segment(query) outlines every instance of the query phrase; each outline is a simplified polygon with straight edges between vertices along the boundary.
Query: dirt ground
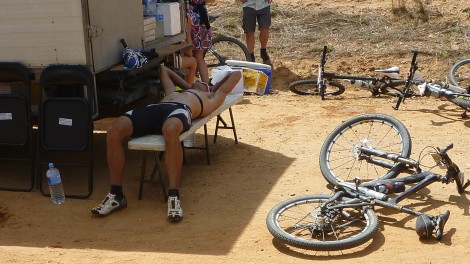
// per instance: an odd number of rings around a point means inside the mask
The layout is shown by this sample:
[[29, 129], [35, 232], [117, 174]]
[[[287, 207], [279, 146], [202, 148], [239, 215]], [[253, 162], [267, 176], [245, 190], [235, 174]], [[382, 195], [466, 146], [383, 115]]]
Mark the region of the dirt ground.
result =
[[[123, 188], [128, 200], [128, 208], [103, 218], [92, 217], [90, 209], [99, 203], [110, 189], [105, 158], [105, 133], [96, 133], [94, 137], [94, 192], [88, 199], [67, 199], [63, 205], [54, 205], [36, 189], [31, 192], [0, 192], [0, 263], [292, 263], [310, 263], [314, 261], [373, 263], [382, 262], [405, 263], [464, 263], [470, 254], [470, 230], [468, 226], [470, 215], [469, 191], [459, 195], [454, 185], [433, 184], [401, 204], [433, 214], [452, 211], [442, 239], [419, 240], [414, 230], [415, 218], [388, 210], [378, 210], [380, 230], [371, 241], [357, 248], [336, 252], [315, 252], [288, 247], [275, 241], [264, 224], [269, 210], [279, 202], [295, 196], [329, 192], [318, 165], [319, 153], [324, 140], [331, 131], [343, 121], [360, 114], [369, 113], [383, 113], [396, 117], [408, 128], [413, 140], [412, 157], [418, 158], [421, 150], [427, 146], [443, 146], [454, 142], [450, 156], [464, 171], [470, 168], [466, 146], [470, 145], [468, 134], [470, 119], [461, 119], [462, 110], [448, 102], [430, 98], [408, 98], [399, 110], [392, 110], [396, 98], [384, 97], [372, 97], [369, 92], [348, 86], [343, 95], [321, 101], [319, 97], [299, 96], [288, 91], [289, 82], [309, 76], [318, 64], [320, 53], [306, 54], [304, 59], [294, 60], [275, 52], [273, 47], [274, 70], [272, 87], [280, 93], [262, 96], [246, 95], [243, 102], [233, 107], [239, 143], [235, 145], [231, 131], [220, 131], [217, 143], [210, 143], [211, 165], [206, 165], [204, 153], [189, 149], [182, 173], [182, 204], [185, 211], [184, 219], [179, 224], [171, 224], [166, 219], [166, 208], [159, 185], [145, 184], [142, 201], [137, 199], [142, 153], [128, 150]], [[347, 52], [338, 45], [328, 64], [329, 70], [350, 71], [366, 74], [372, 69], [382, 67], [401, 66], [404, 73], [408, 70], [411, 57], [410, 53], [391, 53], [355, 54]], [[340, 1], [272, 1], [281, 8], [334, 8], [343, 12], [385, 12], [390, 9], [391, 2], [363, 1]], [[438, 20], [458, 21], [466, 26], [470, 21], [461, 10], [469, 7], [467, 1], [423, 1], [426, 6], [443, 14]], [[425, 79], [444, 79], [453, 59], [429, 51], [422, 58], [420, 66]], [[459, 45], [454, 51], [462, 54], [470, 50]], [[104, 129], [104, 121], [95, 123], [96, 130]], [[215, 120], [209, 123], [209, 134], [213, 135]], [[202, 130], [197, 133], [197, 142], [202, 142]], [[225, 3], [220, 3], [211, 8], [225, 8]], [[468, 29], [461, 42], [468, 41]]]

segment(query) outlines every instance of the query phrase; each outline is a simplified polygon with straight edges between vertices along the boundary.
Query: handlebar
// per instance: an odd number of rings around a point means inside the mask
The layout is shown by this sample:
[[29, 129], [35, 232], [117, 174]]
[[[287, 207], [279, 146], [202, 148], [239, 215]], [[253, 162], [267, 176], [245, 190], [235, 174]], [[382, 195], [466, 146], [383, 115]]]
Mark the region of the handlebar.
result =
[[[452, 143], [441, 149], [438, 147], [435, 148], [438, 150], [438, 154], [440, 157], [441, 161], [447, 168], [449, 170], [456, 167], [458, 170], [458, 168], [453, 162], [448, 155], [447, 152], [448, 151], [453, 148], [453, 144]], [[451, 179], [446, 179], [449, 180]]]
[[457, 187], [458, 193], [463, 193], [468, 186], [470, 186], [470, 182], [469, 178], [465, 183], [463, 172], [461, 172], [459, 168], [450, 158], [447, 153], [447, 151], [453, 148], [453, 144], [449, 144], [449, 145], [442, 149], [437, 148], [439, 156], [442, 158], [443, 162], [447, 167], [447, 172], [444, 178], [445, 183], [449, 183], [452, 181], [450, 180], [455, 180]]
[[416, 50], [412, 50], [413, 55], [411, 63], [410, 70], [409, 70], [405, 86], [405, 88], [402, 95], [398, 97], [397, 103], [396, 104], [393, 108], [398, 111], [400, 105], [410, 93], [410, 91], [415, 72], [418, 68], [418, 63], [416, 62], [417, 54], [418, 56], [418, 51]]

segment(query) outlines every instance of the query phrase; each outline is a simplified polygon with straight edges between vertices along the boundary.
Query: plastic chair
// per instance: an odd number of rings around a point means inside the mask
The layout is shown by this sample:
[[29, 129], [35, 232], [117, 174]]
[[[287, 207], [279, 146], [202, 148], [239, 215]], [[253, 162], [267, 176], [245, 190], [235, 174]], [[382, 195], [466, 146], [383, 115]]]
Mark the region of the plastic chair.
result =
[[[34, 158], [31, 117], [31, 106], [30, 102], [31, 94], [30, 73], [26, 66], [17, 62], [0, 62], [0, 160], [9, 161], [8, 164], [4, 164], [0, 173], [1, 176], [7, 176], [1, 182], [0, 190], [15, 191], [24, 191], [28, 192], [32, 190], [34, 186]], [[18, 184], [12, 181], [18, 182], [19, 174], [25, 170], [17, 164], [28, 164], [29, 179], [27, 184], [22, 183]], [[24, 185], [27, 187], [19, 187]]]
[[[38, 162], [38, 172], [41, 176], [38, 183], [41, 193], [47, 197], [51, 194], [43, 188], [46, 178], [44, 169], [50, 161], [60, 170], [64, 188], [65, 196], [71, 198], [87, 198], [92, 194], [93, 188], [93, 119], [94, 81], [92, 73], [85, 66], [77, 65], [52, 65], [43, 70], [40, 77], [40, 86], [41, 90], [38, 125], [39, 131], [39, 141], [37, 150]], [[78, 194], [76, 188], [83, 178], [77, 171], [69, 168], [86, 167], [86, 192]], [[79, 175], [72, 179], [72, 175]]]

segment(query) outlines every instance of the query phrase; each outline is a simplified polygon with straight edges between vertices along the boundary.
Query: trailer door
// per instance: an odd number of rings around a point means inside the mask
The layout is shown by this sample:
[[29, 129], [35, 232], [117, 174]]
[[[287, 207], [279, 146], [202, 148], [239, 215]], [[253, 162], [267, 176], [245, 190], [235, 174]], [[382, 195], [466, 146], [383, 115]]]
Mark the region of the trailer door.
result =
[[141, 1], [131, 0], [88, 0], [88, 8], [90, 24], [89, 28], [89, 32], [91, 43], [93, 66], [94, 72], [99, 72], [120, 63], [121, 61], [121, 53], [123, 49], [119, 39], [125, 39], [129, 47], [137, 50], [142, 49], [143, 23], [143, 10]]

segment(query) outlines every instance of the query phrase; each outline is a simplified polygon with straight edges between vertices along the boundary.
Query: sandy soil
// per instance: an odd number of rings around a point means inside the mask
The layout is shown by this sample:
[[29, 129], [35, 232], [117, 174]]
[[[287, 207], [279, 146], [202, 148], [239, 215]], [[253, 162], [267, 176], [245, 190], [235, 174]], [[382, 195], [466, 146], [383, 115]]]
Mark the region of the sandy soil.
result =
[[[277, 60], [273, 78], [273, 87], [280, 93], [263, 96], [245, 96], [243, 102], [233, 108], [236, 122], [239, 143], [235, 145], [231, 131], [220, 131], [217, 143], [210, 143], [211, 165], [206, 165], [204, 153], [196, 150], [187, 151], [187, 163], [183, 166], [182, 203], [185, 213], [183, 221], [175, 225], [166, 221], [166, 205], [163, 200], [160, 186], [145, 184], [142, 201], [137, 199], [142, 156], [139, 152], [127, 151], [128, 158], [125, 170], [124, 189], [129, 204], [128, 208], [105, 218], [93, 218], [89, 210], [100, 202], [109, 190], [109, 184], [105, 158], [105, 135], [97, 133], [94, 138], [94, 193], [86, 200], [69, 199], [61, 206], [52, 205], [49, 198], [42, 196], [39, 191], [27, 192], [0, 192], [0, 263], [260, 263], [310, 263], [314, 261], [373, 263], [382, 262], [405, 263], [464, 263], [469, 254], [470, 233], [468, 226], [470, 214], [468, 191], [459, 196], [454, 185], [433, 184], [402, 203], [435, 215], [450, 209], [451, 215], [442, 240], [420, 241], [414, 230], [415, 218], [388, 210], [379, 210], [380, 230], [369, 243], [356, 248], [339, 252], [319, 252], [300, 250], [277, 243], [268, 231], [265, 222], [269, 210], [279, 202], [295, 196], [329, 192], [318, 165], [319, 152], [325, 138], [342, 121], [363, 113], [383, 113], [391, 115], [402, 121], [409, 130], [413, 140], [412, 156], [417, 158], [421, 150], [427, 146], [440, 146], [455, 143], [450, 157], [464, 170], [470, 168], [466, 146], [470, 144], [468, 133], [470, 121], [460, 117], [462, 110], [447, 102], [429, 98], [415, 98], [407, 100], [398, 111], [392, 109], [396, 99], [387, 97], [373, 98], [368, 92], [348, 87], [343, 95], [322, 101], [317, 97], [297, 96], [287, 90], [288, 83], [310, 73], [312, 66], [319, 58], [299, 63], [287, 60]], [[428, 78], [443, 78], [448, 68], [445, 60], [435, 59], [427, 67]], [[385, 8], [371, 1], [330, 1], [329, 5], [349, 9], [360, 6], [370, 8]], [[410, 57], [397, 55], [379, 61], [383, 68], [395, 65], [408, 69]], [[359, 56], [339, 58], [335, 61], [348, 60], [351, 68], [360, 67], [372, 61]], [[432, 1], [440, 7], [447, 5], [457, 10], [465, 6], [464, 1]], [[281, 4], [295, 6], [328, 5], [320, 1], [292, 1]], [[341, 69], [341, 63], [330, 62], [332, 69]], [[215, 120], [209, 124], [209, 134], [213, 135]], [[202, 142], [202, 131], [198, 132], [197, 141]], [[96, 128], [102, 128], [103, 124], [97, 123]]]

